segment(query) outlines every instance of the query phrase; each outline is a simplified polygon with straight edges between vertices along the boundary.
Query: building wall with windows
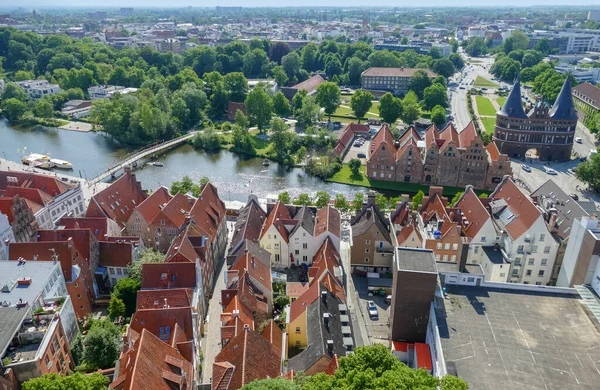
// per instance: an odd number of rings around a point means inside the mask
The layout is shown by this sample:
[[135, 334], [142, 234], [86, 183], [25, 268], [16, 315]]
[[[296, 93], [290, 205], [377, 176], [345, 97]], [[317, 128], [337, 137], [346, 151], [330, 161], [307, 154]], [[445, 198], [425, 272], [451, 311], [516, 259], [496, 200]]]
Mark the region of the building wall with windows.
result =
[[271, 264], [276, 267], [288, 267], [291, 265], [290, 261], [288, 241], [281, 234], [277, 228], [273, 224], [271, 226], [260, 240], [260, 246], [271, 254]]
[[289, 238], [289, 248], [290, 256], [293, 256], [296, 265], [301, 264], [311, 264], [314, 256], [320, 245], [320, 244], [313, 236], [312, 232], [307, 232], [304, 228], [300, 226], [293, 233]]

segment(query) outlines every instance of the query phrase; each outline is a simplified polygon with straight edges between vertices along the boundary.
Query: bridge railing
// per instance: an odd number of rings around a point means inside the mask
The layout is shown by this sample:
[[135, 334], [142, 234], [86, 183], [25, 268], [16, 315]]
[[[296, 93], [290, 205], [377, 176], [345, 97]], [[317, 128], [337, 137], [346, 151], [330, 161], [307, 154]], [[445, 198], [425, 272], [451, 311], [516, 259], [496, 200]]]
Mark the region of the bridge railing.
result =
[[114, 164], [101, 173], [95, 178], [91, 181], [96, 181], [100, 178], [106, 175], [110, 174], [110, 172], [116, 169], [120, 169], [125, 163], [133, 159], [133, 161], [137, 160], [142, 155], [153, 151], [153, 150], [157, 151], [162, 149], [164, 147], [168, 147], [172, 145], [193, 137], [196, 133], [196, 131], [192, 131], [179, 137], [169, 140], [161, 140], [145, 146], [142, 148], [134, 151], [120, 158], [120, 161]]

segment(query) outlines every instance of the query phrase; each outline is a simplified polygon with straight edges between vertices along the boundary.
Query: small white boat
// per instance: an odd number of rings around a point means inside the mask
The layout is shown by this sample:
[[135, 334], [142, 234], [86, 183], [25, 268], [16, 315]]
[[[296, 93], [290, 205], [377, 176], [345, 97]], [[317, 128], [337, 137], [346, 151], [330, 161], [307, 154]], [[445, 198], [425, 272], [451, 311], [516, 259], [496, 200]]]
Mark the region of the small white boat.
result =
[[269, 166], [270, 164], [270, 160], [266, 159], [264, 159], [263, 164], [263, 166]]
[[45, 169], [50, 169], [55, 165], [51, 161], [50, 157], [42, 154], [31, 153], [29, 156], [24, 156], [20, 159], [24, 165], [28, 165], [33, 167]]
[[53, 167], [64, 169], [72, 169], [73, 167], [73, 165], [69, 162], [65, 160], [55, 159], [50, 159], [50, 162], [55, 166]]
[[164, 163], [156, 161], [154, 162], [151, 163], [151, 164], [156, 167], [164, 167]]

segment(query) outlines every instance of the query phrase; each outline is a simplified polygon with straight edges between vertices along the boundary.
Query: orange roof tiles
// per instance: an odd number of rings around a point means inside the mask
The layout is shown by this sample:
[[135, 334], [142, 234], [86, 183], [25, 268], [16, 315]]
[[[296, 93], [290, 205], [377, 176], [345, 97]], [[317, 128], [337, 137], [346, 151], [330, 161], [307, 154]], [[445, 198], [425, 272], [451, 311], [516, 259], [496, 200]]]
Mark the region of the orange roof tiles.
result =
[[54, 197], [51, 196], [38, 189], [34, 188], [28, 188], [8, 186], [4, 192], [4, 196], [11, 198], [18, 195], [42, 207], [54, 200]]
[[283, 239], [288, 243], [288, 233], [284, 225], [284, 220], [291, 220], [288, 208], [280, 201], [278, 201], [274, 208], [268, 216], [266, 221], [262, 229], [260, 237], [262, 239], [265, 235], [271, 226], [274, 225], [280, 234]]
[[462, 224], [462, 232], [466, 237], [473, 238], [479, 231], [486, 222], [487, 220], [491, 218], [486, 208], [471, 187], [467, 187], [464, 194], [460, 198], [455, 207], [460, 209], [463, 215], [468, 222], [468, 225]]
[[330, 361], [328, 366], [325, 371], [325, 374], [332, 376], [336, 373], [335, 372], [339, 367], [339, 363], [337, 354], [334, 354], [331, 360]]
[[193, 199], [184, 194], [178, 193], [164, 206], [162, 210], [162, 214], [166, 216], [173, 224], [179, 227], [183, 226], [187, 214], [190, 211], [193, 204]]
[[[279, 377], [281, 373], [281, 369], [280, 355], [279, 351], [263, 337], [255, 331], [247, 330], [233, 338], [216, 357], [213, 366], [217, 364], [217, 373], [222, 372], [222, 364], [219, 368], [219, 363], [229, 363], [235, 367], [230, 379], [228, 389], [240, 389], [240, 388], [256, 379], [262, 379]], [[217, 389], [220, 383], [213, 380], [213, 389]]]
[[234, 271], [238, 271], [238, 276], [242, 276], [245, 271], [255, 280], [263, 286], [263, 290], [272, 290], [271, 270], [270, 267], [266, 265], [261, 261], [250, 253], [248, 252], [243, 255], [233, 264], [229, 270], [229, 272]]
[[341, 267], [340, 256], [329, 236], [327, 238], [318, 249], [313, 258], [313, 263], [310, 269], [316, 268], [317, 270], [313, 277], [319, 278], [323, 273], [327, 271], [331, 272], [331, 274], [335, 274], [335, 267]]
[[147, 194], [143, 190], [140, 183], [136, 179], [135, 175], [127, 171], [108, 187], [93, 196], [88, 207], [86, 214], [87, 217], [107, 217], [117, 222], [120, 227], [123, 227], [133, 212], [136, 206], [140, 204], [147, 198]]
[[421, 242], [422, 244], [423, 238], [419, 229], [417, 225], [416, 227], [417, 222], [415, 220], [413, 223], [409, 223], [403, 227], [402, 228], [398, 233], [397, 236], [397, 241], [398, 245], [402, 245], [410, 236], [413, 232], [416, 234]]
[[340, 238], [341, 230], [341, 217], [340, 212], [336, 209], [330, 206], [326, 206], [318, 210], [316, 214], [315, 221], [314, 235], [315, 237], [325, 232], [329, 232], [335, 236]]
[[280, 355], [283, 350], [283, 332], [275, 322], [272, 318], [267, 325], [261, 333], [264, 338], [279, 351]]
[[110, 389], [133, 390], [145, 388], [155, 390], [169, 390], [176, 388], [183, 390], [193, 390], [193, 368], [191, 363], [179, 353], [177, 349], [164, 342], [144, 328], [139, 337], [132, 348], [126, 352], [119, 361], [119, 377], [110, 385]]
[[63, 226], [69, 229], [89, 229], [94, 236], [99, 240], [105, 240], [107, 235], [108, 227], [108, 219], [105, 217], [85, 217], [81, 218], [67, 217], [62, 217], [58, 224], [58, 225]]
[[493, 141], [486, 146], [486, 149], [492, 161], [496, 161], [499, 159], [500, 153], [495, 143]]
[[[58, 180], [56, 177], [47, 175], [32, 173], [13, 171], [0, 171], [0, 189], [5, 189], [9, 186], [17, 186], [23, 188], [33, 188], [42, 191], [47, 195], [51, 197], [55, 197], [67, 191], [72, 188], [71, 186]], [[16, 183], [10, 179], [9, 181], [9, 177], [16, 178]]]
[[444, 140], [448, 142], [453, 141], [457, 148], [460, 146], [459, 141], [459, 135], [456, 129], [452, 123], [449, 123], [439, 134], [439, 138]]
[[167, 332], [167, 326], [173, 331], [177, 323], [184, 331], [188, 340], [193, 338], [192, 307], [171, 307], [165, 308], [161, 307], [157, 309], [141, 309], [136, 311], [132, 316], [130, 326], [133, 330], [141, 334], [143, 329], [147, 330], [158, 337], [170, 337], [170, 332]]
[[175, 288], [171, 289], [164, 289], [150, 290], [146, 289], [137, 291], [136, 310], [146, 309], [151, 309], [163, 307], [166, 304], [171, 307], [188, 307], [192, 305], [193, 289], [189, 288]]
[[142, 265], [142, 280], [141, 289], [152, 288], [156, 288], [160, 289], [169, 288], [196, 288], [196, 267], [195, 263], [176, 263], [147, 263]]
[[242, 323], [248, 325], [252, 329], [254, 329], [254, 323], [253, 314], [251, 310], [241, 301], [236, 294], [228, 305], [223, 311], [221, 315], [221, 320], [224, 325], [230, 325], [230, 321], [232, 321], [236, 316], [240, 319]]
[[415, 349], [417, 364], [417, 368], [422, 368], [432, 372], [433, 367], [431, 355], [430, 348], [428, 344], [420, 343], [415, 343]]
[[89, 229], [62, 229], [60, 230], [38, 230], [38, 242], [53, 241], [68, 241], [69, 237], [73, 239], [73, 242], [80, 254], [86, 258], [90, 258], [90, 247], [93, 239], [95, 240]]
[[288, 282], [286, 285], [287, 296], [292, 297], [297, 297], [301, 296], [304, 292], [308, 290], [309, 286], [309, 284], [308, 283], [296, 282]]
[[373, 153], [379, 148], [382, 143], [386, 143], [391, 151], [394, 146], [394, 138], [387, 124], [384, 124], [370, 142], [369, 159]]
[[131, 264], [133, 256], [133, 245], [129, 242], [124, 243], [108, 242], [99, 242], [99, 262], [101, 266], [118, 267], [126, 267]]
[[161, 211], [163, 206], [167, 204], [172, 198], [167, 188], [165, 187], [160, 187], [150, 195], [141, 203], [136, 207], [135, 207], [148, 223], [152, 222]]
[[473, 121], [470, 121], [468, 125], [459, 133], [459, 146], [462, 148], [468, 148], [472, 143], [478, 136], [476, 129], [474, 125]]
[[506, 230], [512, 239], [517, 239], [527, 231], [536, 221], [541, 215], [541, 211], [536, 207], [530, 198], [519, 189], [510, 177], [506, 177], [496, 188], [489, 198], [502, 198], [507, 204], [515, 218], [510, 221], [506, 226]]

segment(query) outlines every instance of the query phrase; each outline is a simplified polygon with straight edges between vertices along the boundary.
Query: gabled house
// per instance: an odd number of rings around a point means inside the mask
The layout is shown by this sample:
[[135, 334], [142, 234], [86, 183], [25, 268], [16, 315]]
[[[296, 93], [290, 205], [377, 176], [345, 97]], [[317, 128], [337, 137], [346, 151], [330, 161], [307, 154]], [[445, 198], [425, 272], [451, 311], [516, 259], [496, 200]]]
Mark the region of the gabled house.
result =
[[557, 255], [559, 244], [552, 235], [542, 213], [529, 197], [523, 193], [507, 175], [490, 196], [491, 200], [489, 204], [490, 212], [499, 237], [500, 252], [504, 260], [511, 264], [511, 272], [508, 281], [512, 282], [528, 284], [546, 285], [550, 280]]
[[108, 237], [115, 236], [119, 236], [121, 230], [115, 221], [106, 217], [81, 217], [77, 218], [73, 217], [63, 217], [57, 222], [57, 226], [59, 229], [88, 229], [98, 241], [105, 241]]
[[361, 272], [384, 272], [390, 270], [392, 265], [393, 253], [393, 244], [390, 229], [389, 222], [383, 215], [375, 203], [375, 193], [369, 193], [367, 204], [363, 204], [362, 210], [351, 220], [352, 233], [351, 250], [351, 266], [353, 271], [357, 270]]
[[285, 225], [287, 224], [292, 225], [293, 223], [288, 208], [279, 200], [273, 209], [269, 214], [262, 228], [260, 236], [260, 246], [271, 254], [271, 262], [273, 266], [284, 268], [291, 265], [291, 260], [289, 257], [289, 233]]
[[329, 238], [337, 251], [339, 252], [340, 248], [341, 228], [341, 216], [338, 210], [330, 206], [326, 206], [316, 211], [314, 231], [313, 235], [317, 243], [317, 248], [321, 245]]
[[146, 329], [142, 329], [139, 334], [126, 341], [122, 354], [117, 362], [114, 381], [109, 385], [110, 389], [121, 390], [132, 390], [144, 388], [160, 390], [171, 390], [175, 388], [181, 390], [191, 390], [196, 389], [193, 359], [189, 355], [189, 344], [178, 337], [182, 333], [175, 331], [169, 343], [163, 341]]
[[387, 124], [384, 124], [373, 138], [371, 141], [367, 157], [367, 177], [378, 180], [395, 181], [396, 177], [395, 169], [396, 165], [396, 152], [394, 138]]
[[260, 238], [262, 227], [267, 217], [266, 213], [258, 203], [258, 198], [254, 195], [250, 195], [247, 203], [239, 212], [239, 214], [235, 224], [233, 235], [231, 240], [229, 253], [227, 255], [227, 264], [232, 265], [240, 252], [240, 250], [248, 240], [249, 241], [258, 243]]
[[212, 390], [236, 390], [257, 379], [275, 378], [281, 376], [281, 366], [280, 351], [265, 338], [258, 333], [248, 328], [231, 340], [216, 357], [212, 369]]
[[128, 221], [136, 206], [142, 203], [148, 197], [143, 189], [140, 182], [136, 180], [136, 176], [126, 167], [122, 176], [121, 176], [107, 188], [95, 194], [91, 199], [85, 215], [87, 217], [104, 217], [109, 218], [115, 221], [120, 229], [124, 230]]
[[294, 227], [289, 231], [289, 254], [291, 264], [308, 264], [316, 250], [316, 241], [312, 239], [315, 226], [315, 216], [311, 208], [304, 206], [296, 213], [294, 219], [296, 222]]
[[149, 247], [155, 246], [150, 238], [150, 231], [149, 226], [154, 220], [165, 206], [173, 197], [169, 194], [169, 190], [165, 187], [160, 187], [151, 194], [143, 201], [138, 205], [134, 209], [126, 223], [125, 234], [141, 237]]
[[238, 296], [234, 296], [227, 306], [223, 310], [220, 317], [221, 323], [221, 345], [224, 349], [228, 342], [246, 329], [254, 330], [255, 326], [254, 315], [251, 310], [242, 302]]

